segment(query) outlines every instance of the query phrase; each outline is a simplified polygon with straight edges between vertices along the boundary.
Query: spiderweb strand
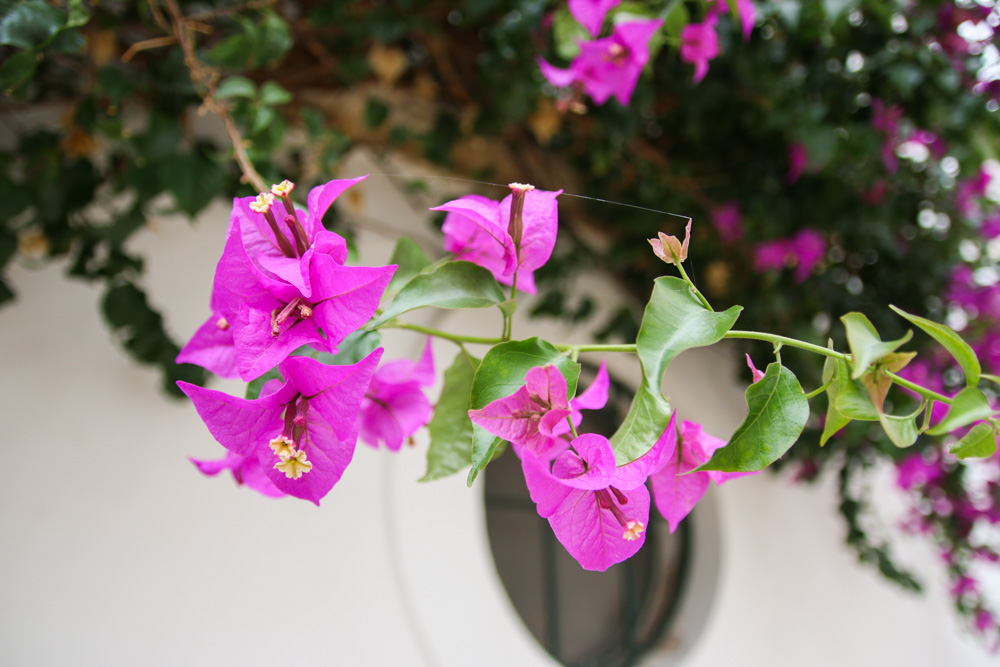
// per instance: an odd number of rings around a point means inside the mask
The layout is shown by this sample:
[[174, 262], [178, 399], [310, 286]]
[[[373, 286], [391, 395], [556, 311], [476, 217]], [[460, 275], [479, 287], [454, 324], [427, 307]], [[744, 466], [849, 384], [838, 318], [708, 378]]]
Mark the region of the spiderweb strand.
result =
[[[383, 173], [370, 173], [369, 176], [374, 176], [446, 180], [470, 183], [504, 188], [508, 188], [508, 184], [490, 182], [460, 177], [427, 174], [397, 173], [381, 172]], [[633, 204], [604, 199], [578, 194], [562, 192], [561, 197], [571, 197], [636, 209], [678, 218], [685, 220], [691, 220], [691, 216], [641, 206]]]

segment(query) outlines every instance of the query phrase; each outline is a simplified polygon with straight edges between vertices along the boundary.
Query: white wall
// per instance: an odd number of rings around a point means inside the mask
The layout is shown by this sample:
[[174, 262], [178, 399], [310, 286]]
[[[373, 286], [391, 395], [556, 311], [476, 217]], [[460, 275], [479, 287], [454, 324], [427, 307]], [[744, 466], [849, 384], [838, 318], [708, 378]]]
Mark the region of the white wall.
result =
[[[60, 277], [58, 266], [39, 270], [16, 268], [9, 273], [20, 299], [0, 312], [0, 418], [7, 447], [6, 465], [0, 466], [0, 664], [5, 665], [439, 665], [543, 665], [550, 661], [514, 616], [491, 566], [479, 486], [468, 491], [461, 476], [421, 486], [425, 441], [394, 456], [359, 445], [353, 464], [320, 509], [295, 500], [269, 500], [235, 487], [228, 478], [203, 479], [184, 457], [222, 454], [188, 403], [167, 401], [158, 391], [156, 373], [138, 368], [116, 349], [98, 315], [98, 290]], [[831, 480], [810, 488], [765, 475], [733, 481], [715, 493], [721, 564], [719, 585], [707, 624], [684, 666], [988, 665], [996, 660], [961, 636], [936, 577], [926, 598], [905, 594], [858, 564], [844, 546]], [[229, 207], [219, 201], [193, 226], [179, 219], [154, 220], [135, 245], [150, 253], [146, 285], [178, 338], [191, 334], [205, 317], [214, 265], [220, 252]], [[742, 388], [731, 384], [733, 360], [721, 349], [685, 353], [671, 368], [667, 387], [683, 417], [702, 420], [722, 438], [741, 418]], [[387, 178], [374, 176], [365, 186], [362, 204], [370, 216], [410, 229], [424, 229]], [[363, 259], [375, 264], [387, 260], [391, 244], [376, 233], [362, 236]], [[387, 358], [416, 355], [423, 339], [400, 334], [386, 338]], [[547, 336], [577, 340], [579, 335], [547, 322]], [[916, 544], [913, 560], [932, 565], [934, 557]], [[439, 368], [450, 362], [451, 349], [437, 344]], [[695, 638], [683, 629], [670, 645]], [[482, 325], [479, 314], [465, 320]]]

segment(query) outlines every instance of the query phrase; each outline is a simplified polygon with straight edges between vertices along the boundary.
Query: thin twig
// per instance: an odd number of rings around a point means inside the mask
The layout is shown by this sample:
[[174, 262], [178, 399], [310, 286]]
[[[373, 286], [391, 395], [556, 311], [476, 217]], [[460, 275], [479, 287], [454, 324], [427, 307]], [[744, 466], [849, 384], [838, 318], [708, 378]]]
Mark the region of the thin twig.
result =
[[243, 174], [243, 179], [260, 192], [268, 191], [265, 181], [253, 165], [246, 151], [245, 142], [230, 115], [226, 106], [218, 101], [215, 96], [219, 75], [217, 70], [206, 66], [197, 59], [194, 43], [191, 38], [189, 20], [184, 17], [175, 0], [164, 0], [172, 22], [170, 30], [179, 43], [185, 55], [185, 63], [190, 71], [192, 82], [202, 99], [204, 108], [220, 117], [224, 124], [233, 146], [235, 159]]
[[121, 63], [127, 63], [138, 53], [145, 50], [176, 44], [178, 40], [174, 35], [162, 37], [145, 40], [135, 43], [121, 56]]
[[277, 0], [250, 0], [246, 2], [235, 4], [231, 6], [208, 11], [199, 12], [188, 17], [191, 20], [205, 21], [223, 17], [235, 13], [246, 10], [262, 9], [276, 4]]

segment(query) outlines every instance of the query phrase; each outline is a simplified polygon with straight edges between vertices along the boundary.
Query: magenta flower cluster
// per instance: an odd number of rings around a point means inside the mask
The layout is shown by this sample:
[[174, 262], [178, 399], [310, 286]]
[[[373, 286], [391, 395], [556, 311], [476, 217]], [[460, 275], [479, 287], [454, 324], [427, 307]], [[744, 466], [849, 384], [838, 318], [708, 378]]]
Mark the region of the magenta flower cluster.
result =
[[[630, 16], [626, 20], [614, 21], [611, 34], [603, 38], [598, 38], [609, 12], [620, 4], [620, 0], [570, 0], [568, 6], [570, 14], [595, 39], [579, 41], [579, 53], [566, 69], [555, 67], [543, 59], [538, 60], [542, 73], [549, 83], [558, 88], [574, 88], [577, 94], [585, 94], [600, 106], [613, 96], [623, 105], [628, 105], [642, 71], [650, 60], [650, 40], [665, 25], [662, 18], [637, 20]], [[679, 54], [682, 60], [695, 66], [694, 81], [699, 83], [709, 71], [709, 61], [719, 56], [718, 15], [729, 12], [729, 4], [723, 0], [710, 0], [703, 22], [684, 25], [680, 35]], [[737, 0], [736, 5], [744, 39], [749, 39], [756, 17], [756, 10], [751, 0]]]
[[[384, 351], [379, 347], [356, 363], [322, 363], [314, 357], [338, 354], [338, 345], [372, 318], [397, 267], [349, 267], [346, 240], [322, 226], [324, 213], [340, 194], [363, 179], [334, 180], [309, 192], [307, 210], [297, 210], [290, 196], [295, 186], [286, 181], [255, 198], [235, 199], [222, 257], [218, 262], [210, 304], [212, 315], [179, 354], [178, 360], [202, 365], [220, 376], [258, 382], [256, 398], [242, 398], [180, 382], [212, 435], [228, 452], [219, 460], [190, 459], [205, 476], [229, 470], [236, 482], [269, 497], [294, 496], [318, 504], [340, 479], [352, 459], [357, 440], [396, 452], [430, 420], [433, 409], [425, 391], [435, 383], [435, 363], [430, 339], [418, 360], [400, 359], [379, 365]], [[644, 456], [619, 466], [610, 441], [600, 434], [578, 433], [585, 411], [602, 409], [608, 400], [609, 376], [603, 362], [592, 385], [572, 398], [563, 375], [553, 364], [530, 369], [517, 391], [468, 413], [471, 422], [508, 441], [521, 461], [529, 494], [559, 539], [584, 568], [602, 571], [634, 554], [643, 544], [653, 502], [674, 531], [713, 482], [721, 483], [740, 474], [694, 471], [725, 443], [706, 434], [700, 425], [672, 417], [669, 425]], [[527, 185], [511, 184], [511, 195], [499, 201], [472, 194], [431, 209], [445, 212], [444, 245], [456, 258], [486, 268], [501, 283], [535, 293], [534, 273], [551, 258], [558, 229], [557, 192], [541, 191]], [[687, 236], [683, 244], [672, 238], [681, 260], [687, 255]], [[663, 246], [656, 252], [667, 260]]]
[[778, 239], [757, 244], [754, 249], [754, 268], [759, 273], [781, 270], [794, 267], [794, 278], [798, 283], [806, 280], [823, 260], [827, 251], [827, 243], [823, 235], [815, 229], [805, 228], [788, 238]]
[[365, 324], [374, 313], [396, 267], [348, 267], [346, 240], [323, 227], [321, 219], [336, 197], [363, 178], [332, 181], [309, 192], [306, 211], [297, 210], [291, 200], [294, 185], [286, 181], [255, 197], [235, 198], [223, 254], [217, 266], [211, 300], [212, 315], [179, 354], [178, 361], [198, 364], [221, 376], [252, 381], [277, 366], [281, 377], [265, 383], [257, 399], [243, 399], [182, 382], [178, 385], [189, 396], [214, 437], [229, 451], [221, 461], [192, 460], [205, 475], [230, 469], [237, 481], [268, 496], [291, 495], [318, 503], [338, 481], [351, 460], [358, 434], [358, 414], [383, 351], [380, 347], [355, 365], [329, 366], [305, 356], [289, 356], [304, 345], [326, 353], [336, 353], [338, 343]]
[[619, 466], [607, 437], [591, 433], [576, 434], [582, 420], [581, 410], [597, 410], [607, 403], [609, 379], [603, 362], [592, 385], [577, 397], [569, 399], [566, 380], [554, 365], [533, 368], [527, 373], [524, 384], [513, 394], [468, 413], [474, 422], [492, 434], [508, 440], [521, 462], [527, 488], [540, 516], [548, 520], [558, 540], [585, 569], [601, 571], [635, 554], [644, 543], [651, 502], [648, 479], [656, 505], [673, 532], [706, 492], [710, 480], [719, 483], [747, 473], [690, 472], [706, 461], [724, 442], [704, 433], [700, 425], [685, 420], [678, 430], [676, 412], [660, 438], [644, 456]]

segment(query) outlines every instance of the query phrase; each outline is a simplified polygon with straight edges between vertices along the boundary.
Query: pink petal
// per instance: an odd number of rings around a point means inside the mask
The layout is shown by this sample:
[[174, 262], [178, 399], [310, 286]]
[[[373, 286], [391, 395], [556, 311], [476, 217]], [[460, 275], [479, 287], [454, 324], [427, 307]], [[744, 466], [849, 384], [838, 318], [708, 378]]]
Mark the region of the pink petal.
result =
[[753, 363], [751, 357], [746, 353], [746, 359], [748, 366], [752, 373], [752, 380], [754, 384], [764, 377], [765, 373], [757, 369]]
[[261, 399], [251, 400], [234, 397], [218, 391], [207, 389], [182, 381], [177, 383], [179, 388], [192, 400], [199, 415], [205, 423], [213, 437], [228, 450], [241, 456], [250, 456], [259, 441], [268, 440], [280, 433], [282, 427], [280, 395], [274, 394]]
[[[522, 215], [522, 237], [519, 258], [518, 271], [533, 271], [542, 267], [549, 259], [553, 251], [558, 230], [558, 217], [557, 198], [563, 190], [555, 191], [531, 190], [526, 193]], [[509, 220], [512, 196], [508, 195], [499, 204], [499, 217], [500, 221]], [[521, 284], [519, 274], [519, 289]]]
[[333, 202], [348, 188], [364, 180], [368, 176], [362, 176], [354, 179], [334, 179], [325, 184], [312, 188], [307, 199], [308, 214], [303, 224], [310, 239], [315, 238], [324, 228], [321, 220]]
[[501, 275], [512, 275], [517, 263], [517, 258], [512, 239], [507, 233], [505, 221], [496, 217], [497, 213], [497, 206], [476, 199], [466, 198], [461, 198], [430, 209], [434, 211], [445, 211], [462, 215], [476, 224], [503, 252], [504, 268]]
[[558, 68], [551, 65], [543, 59], [539, 58], [536, 61], [540, 68], [544, 77], [549, 83], [558, 88], [562, 88], [569, 87], [578, 78], [574, 70]]
[[613, 484], [617, 488], [628, 491], [644, 484], [650, 475], [668, 465], [669, 461], [676, 456], [677, 442], [676, 416], [675, 412], [663, 434], [649, 451], [641, 457], [616, 469]]
[[365, 398], [361, 403], [359, 427], [362, 440], [375, 447], [382, 441], [390, 450], [398, 451], [406, 438], [410, 436], [429, 422], [432, 412], [431, 404], [416, 382], [389, 386], [376, 393], [370, 390], [369, 394], [373, 398]]
[[313, 296], [313, 319], [319, 324], [331, 345], [335, 345], [365, 324], [373, 315], [395, 270], [395, 265], [383, 267], [355, 267], [341, 266], [328, 256], [317, 255], [313, 257], [312, 270]]
[[[562, 500], [548, 519], [558, 540], [585, 570], [604, 571], [611, 566], [633, 556], [645, 542], [645, 531], [637, 539], [630, 541], [624, 539], [624, 531], [610, 510], [600, 508], [595, 491], [572, 489]], [[629, 502], [621, 507], [628, 518], [648, 526], [650, 498], [648, 490], [643, 485], [625, 494]]]
[[237, 360], [233, 339], [232, 326], [222, 329], [218, 326], [220, 315], [213, 315], [199, 328], [177, 356], [176, 362], [196, 364], [223, 378], [233, 379], [238, 377]]
[[545, 403], [555, 408], [569, 409], [569, 402], [567, 396], [567, 386], [565, 378], [555, 365], [550, 364], [543, 367], [535, 367], [529, 370], [525, 378], [525, 386], [528, 390], [529, 396], [538, 397]]
[[433, 386], [435, 382], [435, 370], [432, 343], [432, 338], [428, 337], [422, 356], [418, 361], [413, 371], [412, 378], [421, 385], [428, 387]]
[[607, 402], [610, 383], [605, 361], [602, 360], [600, 367], [596, 375], [594, 380], [586, 390], [571, 401], [572, 406], [577, 410], [587, 409], [588, 410], [597, 410], [603, 408]]
[[522, 468], [530, 497], [537, 507], [538, 514], [543, 518], [547, 518], [556, 512], [561, 504], [572, 491], [572, 489], [556, 480], [549, 471], [549, 463], [538, 458], [530, 451], [522, 448], [519, 452], [522, 463]]
[[594, 38], [599, 35], [605, 18], [609, 10], [620, 4], [621, 0], [569, 0], [568, 7], [571, 14]]
[[273, 274], [278, 278], [288, 283], [297, 289], [303, 297], [308, 298], [311, 294], [311, 289], [308, 281], [309, 275], [308, 264], [298, 257], [291, 258], [281, 255], [262, 254], [258, 256], [258, 262], [261, 268], [265, 269]]
[[356, 364], [344, 366], [330, 366], [306, 357], [290, 357], [281, 364], [281, 371], [298, 393], [308, 398], [305, 434], [298, 446], [305, 449], [314, 468], [297, 479], [291, 479], [273, 467], [278, 460], [266, 442], [260, 441], [257, 448], [258, 458], [268, 478], [281, 490], [290, 495], [309, 500], [317, 504], [339, 480], [352, 458], [357, 438], [357, 417], [360, 404], [383, 351], [381, 347]]
[[[523, 385], [512, 395], [492, 402], [480, 409], [468, 411], [472, 421], [494, 435], [501, 437], [510, 442], [525, 448], [537, 456], [541, 456], [553, 447], [552, 438], [539, 432], [538, 422], [528, 417], [514, 416], [519, 413], [537, 413], [542, 411], [541, 406], [530, 399], [528, 389]], [[562, 415], [563, 419], [569, 414], [569, 410], [565, 410]]]
[[576, 451], [566, 450], [558, 455], [553, 462], [551, 474], [562, 483], [573, 488], [594, 490], [607, 488], [612, 482], [616, 469], [615, 457], [609, 441], [602, 436], [595, 434], [583, 434], [573, 440], [571, 444]]
[[329, 256], [338, 264], [343, 264], [347, 261], [348, 255], [348, 251], [346, 240], [338, 234], [324, 229], [317, 232], [311, 250], [316, 254], [324, 254]]
[[273, 466], [280, 461], [266, 443], [261, 444], [256, 451], [259, 463], [269, 481], [280, 490], [289, 495], [311, 501], [317, 505], [339, 480], [352, 458], [356, 441], [356, 430], [351, 438], [346, 442], [341, 443], [332, 436], [332, 427], [322, 414], [315, 414], [310, 408], [307, 429], [297, 446], [307, 450], [307, 457], [314, 467], [297, 479], [291, 479]]
[[223, 470], [230, 470], [235, 481], [240, 485], [244, 485], [268, 497], [277, 498], [285, 495], [268, 480], [261, 469], [256, 456], [244, 457], [228, 452], [226, 456], [219, 460], [201, 460], [188, 457], [190, 461], [205, 475], [214, 476]]
[[317, 318], [302, 319], [290, 318], [282, 325], [278, 337], [272, 334], [271, 314], [275, 308], [282, 308], [285, 304], [273, 299], [264, 299], [254, 302], [243, 302], [236, 319], [232, 324], [239, 376], [245, 381], [250, 381], [265, 373], [279, 363], [295, 350], [303, 345], [310, 345], [318, 349], [332, 352], [329, 342], [320, 333], [317, 327]]

